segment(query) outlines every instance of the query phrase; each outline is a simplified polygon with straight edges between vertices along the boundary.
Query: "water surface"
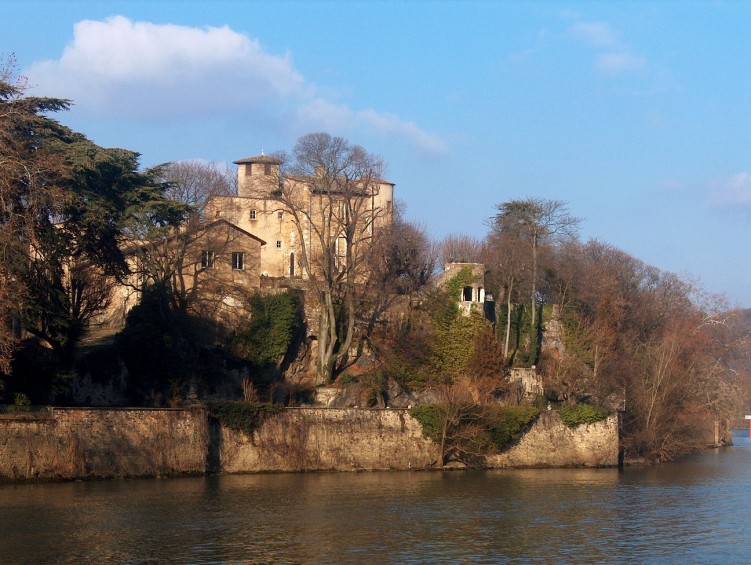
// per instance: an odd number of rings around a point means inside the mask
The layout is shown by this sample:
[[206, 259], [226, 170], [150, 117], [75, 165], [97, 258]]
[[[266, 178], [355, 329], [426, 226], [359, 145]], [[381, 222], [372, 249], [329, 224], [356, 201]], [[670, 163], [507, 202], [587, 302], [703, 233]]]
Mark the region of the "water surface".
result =
[[736, 447], [712, 451], [660, 466], [628, 469], [590, 469], [260, 475], [0, 486], [0, 562], [12, 563], [500, 563], [746, 563], [751, 557], [751, 538], [744, 520], [751, 507], [751, 443], [744, 433], [736, 434]]

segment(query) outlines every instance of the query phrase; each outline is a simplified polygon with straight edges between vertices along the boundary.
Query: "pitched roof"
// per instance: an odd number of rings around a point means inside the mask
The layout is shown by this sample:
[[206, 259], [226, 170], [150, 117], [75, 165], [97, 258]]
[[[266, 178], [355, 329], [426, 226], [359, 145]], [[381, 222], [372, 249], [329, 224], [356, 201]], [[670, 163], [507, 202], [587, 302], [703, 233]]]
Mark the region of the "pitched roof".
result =
[[[180, 232], [170, 234], [161, 240], [168, 241], [193, 235], [213, 229], [222, 224], [238, 232], [242, 235], [258, 241], [261, 246], [266, 245], [267, 242], [223, 218], [220, 218], [208, 223]], [[146, 248], [150, 242], [141, 242], [123, 249], [123, 254], [127, 255], [131, 254], [140, 249]]]

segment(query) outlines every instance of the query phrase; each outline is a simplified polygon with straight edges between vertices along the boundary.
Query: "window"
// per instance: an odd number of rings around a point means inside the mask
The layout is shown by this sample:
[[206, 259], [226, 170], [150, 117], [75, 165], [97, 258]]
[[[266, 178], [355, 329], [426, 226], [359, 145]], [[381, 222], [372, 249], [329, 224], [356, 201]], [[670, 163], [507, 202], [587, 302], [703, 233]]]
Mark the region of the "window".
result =
[[233, 270], [244, 270], [244, 252], [232, 252], [232, 266]]
[[277, 240], [276, 243], [276, 247], [277, 249], [281, 249], [282, 247], [282, 240]]
[[283, 220], [283, 212], [281, 211], [280, 210], [277, 214], [278, 220]]
[[218, 210], [218, 208], [215, 212], [215, 216], [216, 218], [220, 218], [222, 214], [221, 210]]
[[249, 217], [251, 221], [257, 219], [257, 210], [255, 209], [251, 209], [249, 213]]
[[201, 256], [201, 265], [203, 269], [210, 268], [214, 268], [214, 263], [215, 255], [213, 251], [203, 250]]
[[271, 175], [271, 164], [269, 163], [265, 163], [264, 166], [264, 174], [268, 176]]

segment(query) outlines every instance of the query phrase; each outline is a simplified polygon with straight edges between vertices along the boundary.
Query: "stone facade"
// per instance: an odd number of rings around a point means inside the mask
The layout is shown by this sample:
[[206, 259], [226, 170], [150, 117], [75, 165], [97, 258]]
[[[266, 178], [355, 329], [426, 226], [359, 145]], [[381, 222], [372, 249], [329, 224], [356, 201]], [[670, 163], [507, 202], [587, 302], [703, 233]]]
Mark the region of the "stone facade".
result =
[[[344, 210], [336, 209], [338, 203], [336, 194], [329, 190], [324, 194], [319, 190], [316, 176], [287, 175], [280, 188], [280, 161], [270, 156], [263, 155], [234, 161], [238, 166], [238, 196], [214, 196], [207, 202], [205, 214], [207, 219], [223, 218], [269, 243], [262, 250], [260, 261], [260, 272], [267, 277], [308, 277], [303, 269], [302, 252], [306, 252], [311, 264], [315, 264], [318, 244], [316, 232], [323, 230], [338, 230], [337, 224]], [[379, 179], [372, 179], [360, 189], [361, 195], [357, 197], [360, 217], [365, 225], [361, 227], [367, 232], [392, 221], [394, 183]], [[285, 201], [294, 202], [296, 211], [285, 207], [273, 194], [281, 190], [285, 191]], [[337, 253], [344, 254], [344, 249], [337, 248]]]
[[152, 275], [164, 276], [167, 270], [173, 288], [179, 290], [195, 311], [214, 319], [229, 322], [235, 317], [239, 316], [248, 294], [260, 288], [260, 258], [265, 241], [223, 219], [186, 229], [162, 240], [142, 245], [137, 245], [124, 250], [131, 274], [128, 282], [115, 286], [110, 307], [93, 324], [116, 327], [123, 325], [128, 312], [140, 299], [142, 288], [150, 283]]

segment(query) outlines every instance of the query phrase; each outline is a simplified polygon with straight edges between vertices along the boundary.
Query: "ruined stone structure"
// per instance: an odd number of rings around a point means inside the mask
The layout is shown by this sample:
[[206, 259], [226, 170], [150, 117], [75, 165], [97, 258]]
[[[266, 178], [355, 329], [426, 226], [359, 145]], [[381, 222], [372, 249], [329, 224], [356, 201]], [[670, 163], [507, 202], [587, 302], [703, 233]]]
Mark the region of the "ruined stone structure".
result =
[[445, 264], [443, 272], [437, 276], [434, 284], [439, 287], [444, 286], [454, 277], [458, 275], [465, 268], [471, 269], [472, 279], [469, 284], [461, 288], [458, 296], [452, 297], [457, 301], [461, 314], [468, 317], [473, 310], [478, 312], [493, 322], [495, 318], [493, 294], [486, 292], [484, 280], [485, 274], [485, 266], [480, 263], [451, 262]]

